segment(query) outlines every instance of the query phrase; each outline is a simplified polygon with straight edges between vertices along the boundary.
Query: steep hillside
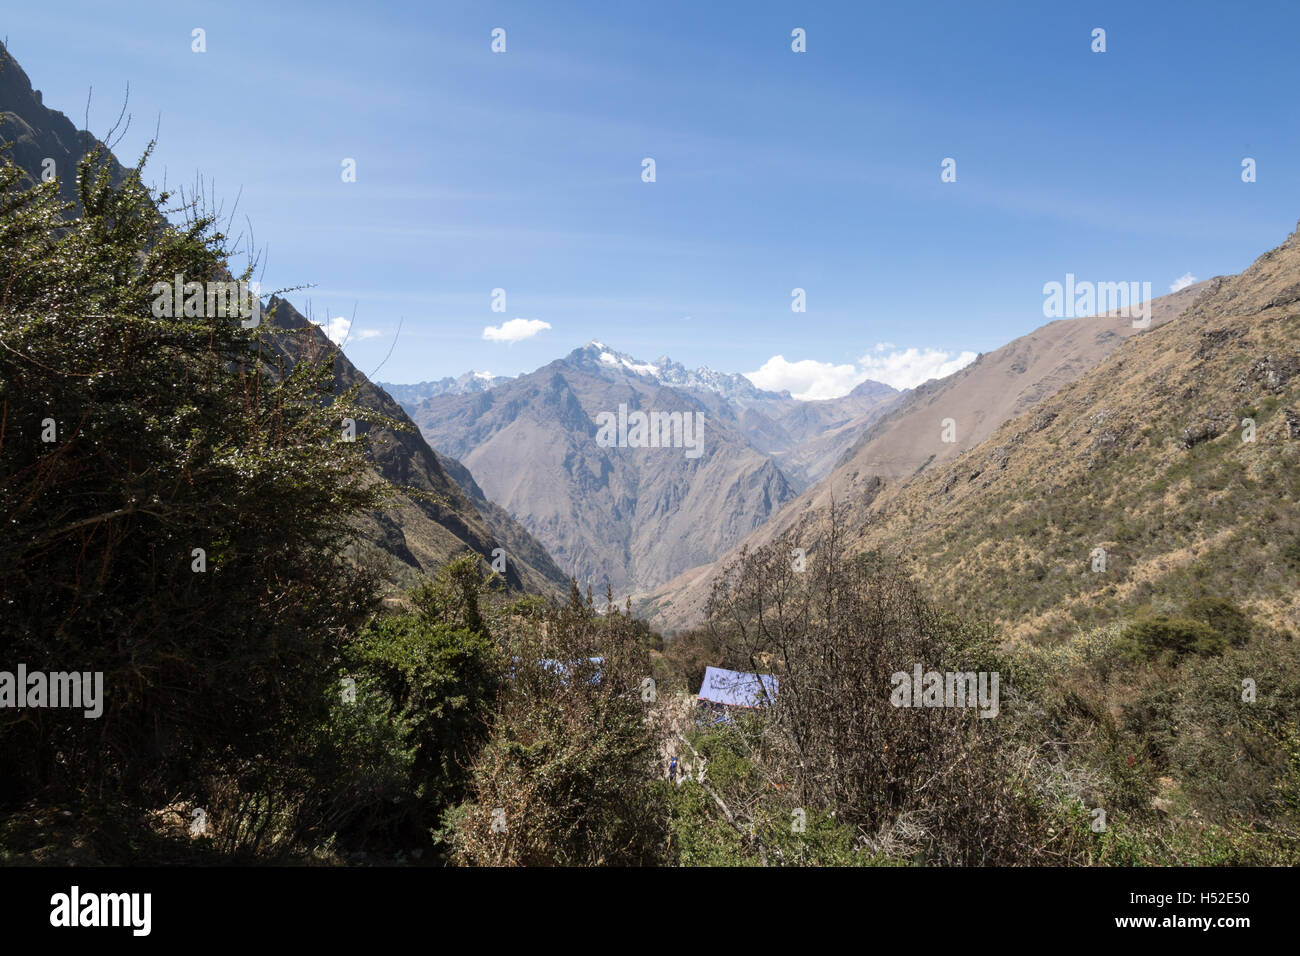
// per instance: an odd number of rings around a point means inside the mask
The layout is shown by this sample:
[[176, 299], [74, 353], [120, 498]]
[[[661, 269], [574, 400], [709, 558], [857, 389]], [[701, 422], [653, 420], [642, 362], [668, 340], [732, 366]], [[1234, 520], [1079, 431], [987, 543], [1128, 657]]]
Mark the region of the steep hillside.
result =
[[508, 515], [485, 498], [471, 479], [469, 491], [448, 474], [453, 471], [469, 475], [457, 461], [437, 455], [393, 398], [369, 381], [326, 337], [322, 331], [285, 300], [272, 297], [266, 309], [272, 326], [296, 332], [275, 340], [290, 362], [333, 354], [336, 387], [340, 390], [360, 385], [358, 403], [384, 416], [411, 426], [409, 432], [357, 422], [357, 436], [369, 435], [377, 476], [404, 489], [385, 511], [371, 515], [361, 529], [372, 551], [362, 559], [376, 562], [378, 551], [387, 556], [387, 572], [400, 583], [413, 583], [416, 573], [431, 574], [454, 555], [472, 550], [491, 563], [496, 548], [505, 549], [507, 584], [513, 588], [544, 594], [565, 592], [568, 582], [544, 548]]
[[[336, 383], [340, 389], [361, 384], [360, 403], [390, 418], [411, 424], [409, 433], [380, 429], [372, 449], [377, 477], [421, 491], [422, 495], [399, 494], [392, 509], [371, 516], [364, 524], [360, 559], [379, 565], [397, 584], [412, 584], [419, 573], [431, 573], [451, 556], [470, 550], [490, 561], [495, 548], [506, 549], [506, 581], [512, 588], [541, 593], [564, 593], [568, 582], [540, 544], [506, 514], [478, 495], [468, 494], [445, 472], [437, 457], [402, 410], [388, 395], [368, 381], [319, 329], [284, 300], [273, 298], [264, 311], [264, 319], [283, 329], [294, 329], [297, 334], [277, 337], [275, 344], [290, 365], [305, 355], [334, 355]], [[62, 198], [74, 202], [77, 164], [98, 142], [92, 134], [77, 130], [66, 116], [45, 106], [41, 95], [11, 56], [0, 48], [0, 143], [9, 143], [9, 155], [33, 182], [40, 181], [43, 168], [54, 169]], [[110, 152], [103, 157], [119, 178], [124, 172]], [[364, 435], [367, 425], [358, 422], [358, 432]]]
[[[998, 620], [1012, 639], [1067, 637], [1080, 624], [1099, 623], [1147, 605], [1176, 613], [1192, 597], [1227, 597], [1270, 626], [1300, 626], [1300, 513], [1300, 254], [1300, 232], [1237, 276], [1204, 284], [1179, 318], [1132, 338], [1076, 380], [992, 432], [987, 438], [883, 495], [881, 482], [848, 480], [835, 489], [854, 549], [880, 548], [913, 561], [916, 572], [952, 605]], [[814, 561], [825, 509], [811, 502], [806, 512], [813, 523], [797, 536]], [[939, 401], [927, 404], [931, 417], [960, 416], [960, 405]]]
[[499, 547], [504, 549], [510, 560], [519, 563], [526, 587], [530, 592], [541, 594], [555, 593], [564, 596], [570, 581], [540, 542], [525, 530], [505, 509], [488, 499], [465, 466], [455, 459], [437, 452], [437, 460], [449, 477], [457, 483], [478, 511]]
[[[0, 42], [0, 143], [8, 144], [10, 157], [33, 183], [41, 181], [46, 171], [59, 178], [59, 193], [65, 201], [76, 203], [76, 170], [79, 162], [98, 142], [91, 133], [77, 129], [67, 116], [44, 105], [42, 93], [34, 89], [26, 73]], [[112, 169], [115, 181], [120, 181], [124, 171], [110, 153], [105, 159]]]
[[[1177, 321], [1134, 338], [1082, 377], [944, 467], [932, 470], [891, 501], [874, 506], [849, 503], [858, 546], [905, 550], [915, 558], [918, 571], [956, 604], [1000, 619], [1012, 637], [1068, 636], [1076, 623], [1104, 620], [1147, 603], [1176, 612], [1191, 596], [1225, 596], [1251, 609], [1260, 620], [1286, 627], [1300, 626], [1300, 511], [1300, 232], [1237, 276], [1212, 283]], [[1105, 550], [1105, 571], [1094, 570], [1094, 548]]]
[[[924, 473], [928, 473], [979, 445], [1007, 420], [1030, 409], [1098, 364], [1141, 330], [1133, 329], [1132, 319], [1113, 314], [1055, 321], [994, 351], [981, 355], [975, 363], [941, 380], [930, 381], [909, 392], [858, 437], [827, 477], [799, 496], [745, 543], [761, 543], [826, 510], [832, 500], [843, 502], [853, 512], [882, 507]], [[719, 564], [693, 569], [644, 598], [639, 607], [662, 627], [675, 630], [699, 621]], [[1219, 280], [1209, 280], [1152, 301], [1151, 331], [1161, 327], [1219, 284]], [[951, 419], [951, 430], [945, 435], [945, 419]]]

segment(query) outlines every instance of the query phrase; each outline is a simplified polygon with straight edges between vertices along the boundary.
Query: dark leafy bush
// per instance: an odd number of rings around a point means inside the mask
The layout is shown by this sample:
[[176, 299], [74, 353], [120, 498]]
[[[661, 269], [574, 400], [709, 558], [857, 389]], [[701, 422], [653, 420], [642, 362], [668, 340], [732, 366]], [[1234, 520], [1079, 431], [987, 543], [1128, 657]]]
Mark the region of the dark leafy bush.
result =
[[1123, 641], [1128, 653], [1136, 659], [1147, 660], [1161, 659], [1176, 662], [1190, 654], [1205, 655], [1221, 653], [1227, 645], [1225, 638], [1211, 626], [1199, 620], [1162, 614], [1155, 614], [1135, 620], [1126, 630]]
[[[346, 670], [362, 675], [392, 703], [394, 713], [409, 728], [402, 740], [413, 750], [412, 789], [424, 809], [428, 826], [436, 825], [441, 808], [460, 797], [470, 762], [486, 735], [501, 673], [495, 647], [487, 634], [435, 621], [419, 613], [380, 618], [363, 630], [345, 652]], [[357, 694], [360, 701], [363, 691], [358, 685]]]
[[1219, 597], [1208, 596], [1194, 599], [1185, 608], [1186, 616], [1206, 624], [1216, 631], [1229, 645], [1237, 647], [1245, 645], [1250, 639], [1252, 632], [1252, 624], [1249, 617], [1242, 610], [1229, 600]]
[[56, 708], [0, 713], [0, 804], [42, 797], [117, 808], [129, 819], [178, 799], [210, 799], [205, 780], [234, 780], [244, 806], [257, 804], [245, 788], [292, 773], [305, 736], [323, 718], [341, 637], [372, 614], [377, 598], [374, 576], [337, 558], [353, 536], [352, 520], [382, 505], [383, 489], [368, 479], [363, 442], [339, 441], [341, 417], [365, 418], [348, 395], [336, 396], [328, 361], [287, 367], [274, 347], [280, 335], [267, 321], [252, 329], [229, 317], [157, 317], [155, 282], [227, 280], [229, 249], [211, 214], [183, 203], [175, 226], [160, 211], [170, 200], [144, 187], [139, 166], [118, 183], [103, 152], [86, 157], [77, 171], [81, 213], [74, 218], [58, 203], [57, 182], [25, 187], [21, 171], [0, 157], [0, 483], [0, 643], [7, 659], [34, 670], [103, 672], [104, 713], [92, 721]]
[[665, 843], [664, 787], [659, 780], [656, 732], [648, 720], [642, 687], [650, 666], [642, 628], [611, 606], [600, 616], [578, 598], [576, 588], [568, 606], [549, 610], [539, 628], [518, 634], [511, 650], [510, 674], [489, 739], [473, 763], [467, 801], [452, 814], [447, 833], [456, 861], [473, 865], [639, 865], [662, 861]]

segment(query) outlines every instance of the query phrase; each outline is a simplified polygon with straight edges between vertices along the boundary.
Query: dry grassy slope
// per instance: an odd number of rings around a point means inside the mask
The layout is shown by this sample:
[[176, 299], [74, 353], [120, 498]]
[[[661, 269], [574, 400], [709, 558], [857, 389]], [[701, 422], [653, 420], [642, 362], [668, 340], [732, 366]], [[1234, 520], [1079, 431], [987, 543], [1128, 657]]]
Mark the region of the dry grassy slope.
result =
[[[1005, 422], [1027, 410], [1095, 366], [1140, 331], [1133, 328], [1131, 318], [1107, 315], [1055, 321], [980, 357], [975, 363], [948, 377], [921, 385], [860, 436], [827, 478], [803, 493], [741, 544], [752, 546], [761, 544], [825, 510], [832, 500], [847, 502], [850, 510], [884, 506], [915, 479], [976, 447]], [[717, 569], [735, 554], [735, 550], [720, 561], [689, 570], [640, 600], [640, 610], [658, 626], [673, 630], [699, 623]], [[1152, 301], [1151, 330], [1164, 326], [1220, 281], [1209, 280]], [[940, 440], [944, 418], [954, 419], [957, 441], [948, 444]]]
[[[855, 544], [911, 554], [919, 572], [952, 604], [999, 619], [1012, 637], [1065, 636], [1078, 624], [1095, 623], [1147, 602], [1175, 609], [1198, 591], [1233, 597], [1273, 624], [1294, 627], [1300, 620], [1296, 572], [1282, 552], [1300, 536], [1300, 418], [1296, 415], [1300, 378], [1300, 232], [1236, 277], [1213, 283], [1177, 321], [1140, 335], [1041, 405], [1001, 427], [985, 441], [942, 468], [931, 470], [889, 502], [852, 510]], [[1089, 554], [1098, 546], [1109, 552], [1105, 573], [1093, 573]], [[1243, 442], [1241, 420], [1247, 415], [1258, 423], [1255, 442]]]
[[[1290, 628], [1300, 625], [1300, 590], [1296, 586], [1300, 528], [1300, 231], [1238, 276], [1213, 283], [1177, 321], [1139, 335], [1046, 401], [996, 430], [988, 439], [938, 468], [932, 467], [888, 500], [846, 499], [852, 549], [880, 548], [906, 557], [941, 598], [958, 608], [998, 620], [1012, 639], [1058, 638], [1148, 604], [1176, 612], [1190, 596], [1205, 593], [1230, 597], [1270, 624]], [[1094, 573], [1089, 555], [1099, 546], [1109, 552], [1105, 572]], [[1243, 416], [1257, 423], [1255, 442], [1243, 442]]]

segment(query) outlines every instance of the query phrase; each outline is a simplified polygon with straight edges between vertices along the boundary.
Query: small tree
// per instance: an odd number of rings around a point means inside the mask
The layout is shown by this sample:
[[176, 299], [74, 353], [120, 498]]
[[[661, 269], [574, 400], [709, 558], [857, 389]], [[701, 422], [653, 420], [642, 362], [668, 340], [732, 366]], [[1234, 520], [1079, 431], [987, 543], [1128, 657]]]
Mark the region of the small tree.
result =
[[838, 511], [834, 509], [803, 571], [796, 571], [789, 556], [799, 540], [808, 540], [807, 529], [799, 529], [769, 545], [743, 553], [716, 581], [709, 607], [709, 625], [732, 659], [746, 659], [752, 672], [772, 672], [781, 682], [770, 720], [770, 770], [793, 783], [792, 806], [829, 812], [837, 822], [857, 828], [866, 844], [902, 852], [919, 851], [938, 863], [1021, 863], [1038, 856], [1044, 837], [1033, 799], [1024, 792], [999, 731], [971, 707], [895, 707], [893, 674], [911, 676], [918, 665], [925, 671], [999, 672], [1003, 696], [1010, 690], [1011, 668], [999, 658], [988, 629], [964, 623], [930, 606], [907, 575], [881, 555], [849, 556]]

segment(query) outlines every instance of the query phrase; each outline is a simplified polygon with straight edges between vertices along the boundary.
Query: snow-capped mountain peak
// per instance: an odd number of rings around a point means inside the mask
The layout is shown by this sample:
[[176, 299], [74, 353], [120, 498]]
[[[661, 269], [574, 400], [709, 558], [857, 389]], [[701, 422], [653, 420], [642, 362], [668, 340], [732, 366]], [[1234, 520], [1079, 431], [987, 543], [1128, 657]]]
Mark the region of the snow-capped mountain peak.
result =
[[777, 394], [757, 389], [744, 375], [718, 372], [706, 366], [693, 370], [665, 355], [649, 362], [616, 350], [594, 338], [584, 348], [575, 350], [569, 357], [569, 361], [584, 367], [609, 373], [618, 372], [649, 378], [664, 386], [713, 392], [730, 400], [743, 399], [776, 398]]

